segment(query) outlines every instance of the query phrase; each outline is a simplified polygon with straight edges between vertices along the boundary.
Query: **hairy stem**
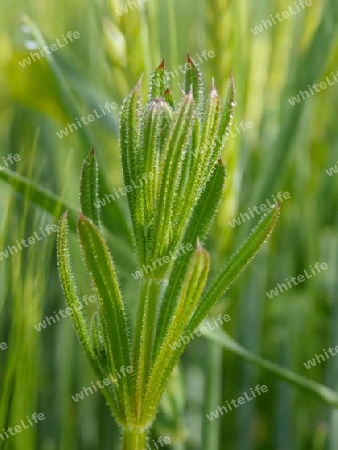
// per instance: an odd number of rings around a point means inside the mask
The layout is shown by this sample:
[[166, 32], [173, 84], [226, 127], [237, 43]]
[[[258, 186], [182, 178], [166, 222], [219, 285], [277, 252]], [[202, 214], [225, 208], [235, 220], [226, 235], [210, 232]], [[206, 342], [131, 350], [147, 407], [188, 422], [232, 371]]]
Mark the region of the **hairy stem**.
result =
[[136, 421], [141, 417], [142, 402], [145, 391], [148, 378], [151, 367], [154, 348], [154, 339], [156, 323], [156, 318], [157, 304], [160, 286], [156, 281], [145, 279], [142, 282], [141, 291], [134, 338], [134, 367], [136, 367], [135, 405], [135, 411]]
[[135, 428], [131, 430], [127, 428], [123, 430], [122, 443], [122, 450], [143, 450], [146, 448], [147, 432], [146, 430], [142, 430]]

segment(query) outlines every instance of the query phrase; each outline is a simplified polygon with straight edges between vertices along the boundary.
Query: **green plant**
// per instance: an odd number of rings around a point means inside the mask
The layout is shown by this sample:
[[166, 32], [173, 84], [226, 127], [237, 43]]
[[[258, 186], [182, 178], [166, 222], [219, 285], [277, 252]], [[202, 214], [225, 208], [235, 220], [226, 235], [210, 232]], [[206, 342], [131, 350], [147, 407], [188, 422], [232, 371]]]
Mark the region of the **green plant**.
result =
[[[102, 380], [124, 368], [132, 367], [132, 375], [116, 377], [103, 391], [113, 415], [123, 430], [123, 449], [145, 449], [147, 433], [155, 417], [160, 400], [170, 375], [187, 344], [175, 345], [183, 334], [189, 336], [200, 324], [210, 309], [224, 294], [230, 285], [252, 259], [273, 230], [279, 214], [279, 204], [268, 212], [206, 290], [210, 261], [209, 254], [202, 246], [221, 200], [224, 187], [225, 171], [220, 156], [225, 144], [235, 105], [234, 81], [231, 75], [227, 95], [223, 105], [213, 84], [206, 99], [201, 73], [188, 56], [188, 69], [185, 76], [184, 92], [177, 109], [174, 105], [163, 63], [152, 73], [147, 104], [142, 106], [140, 81], [124, 102], [120, 118], [120, 147], [124, 186], [127, 197], [138, 265], [147, 269], [138, 271], [141, 280], [136, 321], [131, 338], [130, 320], [119, 285], [112, 256], [102, 233], [98, 203], [98, 170], [93, 149], [84, 162], [81, 179], [80, 196], [81, 210], [78, 220], [78, 236], [83, 255], [98, 302], [97, 310], [91, 319], [89, 327], [80, 308], [77, 286], [72, 272], [67, 235], [68, 213], [64, 214], [59, 224], [58, 241], [58, 262], [61, 281], [79, 339], [97, 377]], [[135, 188], [136, 180], [140, 185]]]

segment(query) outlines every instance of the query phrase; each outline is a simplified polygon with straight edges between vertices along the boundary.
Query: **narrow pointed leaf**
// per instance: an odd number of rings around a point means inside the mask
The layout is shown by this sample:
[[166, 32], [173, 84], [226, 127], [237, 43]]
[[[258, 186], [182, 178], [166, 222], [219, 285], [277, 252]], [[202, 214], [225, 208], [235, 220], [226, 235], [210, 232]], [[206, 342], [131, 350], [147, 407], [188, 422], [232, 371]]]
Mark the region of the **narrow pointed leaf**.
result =
[[[99, 360], [93, 349], [89, 336], [89, 333], [86, 321], [82, 312], [81, 305], [79, 298], [76, 283], [73, 274], [69, 255], [68, 234], [68, 222], [67, 213], [65, 213], [60, 220], [58, 230], [57, 252], [59, 273], [61, 282], [67, 303], [72, 312], [72, 316], [75, 328], [81, 344], [93, 370], [98, 378], [102, 380], [106, 375], [102, 368]], [[120, 424], [125, 421], [123, 412], [118, 400], [112, 401], [112, 395], [113, 391], [104, 386], [103, 393], [116, 419]]]
[[135, 408], [138, 419], [141, 414], [141, 408], [151, 366], [154, 352], [154, 341], [156, 322], [157, 304], [160, 285], [155, 281], [143, 280], [141, 290], [139, 303], [134, 337], [133, 354], [133, 361], [135, 369]]
[[[188, 344], [189, 338], [205, 317], [209, 310], [224, 293], [229, 286], [249, 263], [253, 258], [261, 246], [269, 237], [275, 226], [279, 216], [279, 204], [265, 215], [249, 237], [242, 245], [232, 258], [229, 263], [217, 278], [212, 286], [201, 299], [190, 321], [181, 334], [188, 338], [183, 341], [171, 343], [172, 355], [169, 361], [167, 361], [165, 370], [166, 374], [170, 374], [178, 360]], [[154, 402], [161, 390], [152, 395], [150, 393], [150, 383], [148, 397]], [[157, 362], [159, 359], [163, 348], [161, 348], [158, 355]]]
[[181, 232], [182, 228], [186, 223], [191, 209], [191, 205], [194, 204], [205, 188], [205, 186], [212, 174], [218, 159], [214, 150], [214, 139], [218, 126], [220, 110], [220, 100], [218, 94], [213, 85], [208, 102], [207, 112], [202, 131], [201, 139], [195, 152], [189, 172], [186, 173], [189, 180], [185, 194], [182, 198], [182, 202], [178, 216], [179, 220], [175, 229], [176, 233]]
[[193, 214], [189, 220], [189, 225], [187, 226], [184, 241], [189, 241], [191, 242], [198, 237], [202, 243], [205, 240], [217, 211], [222, 198], [225, 187], [226, 170], [221, 160], [219, 160], [216, 165], [212, 176], [207, 183], [205, 188], [193, 210]]
[[[107, 326], [109, 337], [109, 341], [115, 344], [111, 346], [115, 367], [118, 371], [123, 366], [125, 367], [130, 366], [130, 349], [128, 337], [129, 333], [125, 311], [112, 259], [108, 249], [107, 245], [95, 224], [81, 214], [78, 223], [79, 238], [84, 257], [85, 262], [90, 274], [91, 279], [101, 306]], [[118, 380], [118, 384], [123, 386], [126, 413], [128, 413], [130, 399], [130, 381], [124, 377]]]
[[[203, 126], [201, 141], [201, 147], [200, 158], [202, 157], [208, 161], [212, 164], [212, 161], [210, 157], [212, 154], [212, 148], [215, 135], [217, 131], [220, 115], [220, 98], [215, 88], [213, 82], [212, 87], [208, 101], [205, 120]], [[205, 169], [201, 163], [201, 168], [205, 170]]]
[[98, 169], [93, 148], [85, 160], [82, 168], [82, 172], [80, 190], [80, 201], [81, 207], [83, 214], [94, 222], [98, 227], [99, 223], [99, 208], [97, 208], [98, 196]]
[[[177, 191], [179, 194], [174, 199], [174, 203], [173, 210], [174, 214], [173, 221], [175, 224], [175, 231], [178, 236], [176, 223], [183, 223], [187, 220], [181, 218], [182, 212], [186, 215], [188, 212], [184, 209], [186, 204], [188, 203], [187, 196], [190, 200], [192, 196], [191, 190], [194, 185], [197, 172], [197, 167], [199, 163], [199, 160], [197, 156], [200, 140], [200, 130], [201, 128], [200, 119], [195, 115], [191, 138], [186, 151], [185, 157], [183, 162], [182, 173]], [[196, 199], [194, 198], [194, 204]]]
[[148, 413], [151, 417], [154, 415], [170, 374], [178, 359], [175, 343], [180, 339], [181, 335], [193, 312], [198, 302], [206, 284], [210, 266], [210, 261], [209, 254], [199, 245], [192, 258], [181, 290], [180, 301], [163, 343], [155, 360], [149, 381], [144, 401], [146, 414], [143, 419], [146, 419]]
[[[206, 188], [195, 207], [184, 236], [183, 243], [185, 246], [189, 244], [194, 244], [198, 238], [203, 242], [208, 232], [215, 215], [223, 194], [225, 177], [225, 169], [220, 160], [213, 175], [207, 184]], [[156, 340], [158, 350], [168, 327], [170, 319], [176, 306], [176, 302], [187, 270], [191, 255], [187, 252], [176, 260], [172, 271], [169, 280], [164, 296], [159, 316], [158, 329]]]
[[92, 340], [92, 344], [93, 350], [100, 365], [103, 372], [109, 373], [111, 369], [111, 366], [108, 366], [108, 354], [106, 344], [103, 340], [102, 335], [100, 331], [100, 326], [98, 312], [96, 311], [91, 318], [90, 327], [91, 336]]
[[187, 58], [188, 68], [185, 73], [185, 93], [188, 94], [192, 86], [193, 96], [195, 100], [197, 106], [197, 110], [200, 118], [203, 119], [204, 113], [204, 94], [205, 90], [202, 73], [198, 67], [188, 53]]
[[[137, 180], [139, 165], [142, 160], [139, 150], [140, 116], [140, 92], [141, 84], [139, 82], [123, 103], [120, 116], [120, 151], [122, 166], [124, 186], [132, 186]], [[144, 261], [145, 249], [145, 242], [142, 227], [138, 227], [138, 220], [136, 216], [137, 194], [136, 190], [127, 188], [127, 197], [135, 238], [138, 248], [140, 261]], [[144, 207], [144, 205], [139, 205], [139, 209]], [[139, 212], [143, 218], [143, 211]]]
[[220, 300], [230, 286], [253, 259], [261, 247], [267, 240], [275, 227], [279, 217], [280, 211], [280, 207], [278, 203], [274, 208], [270, 209], [262, 218], [259, 223], [252, 231], [248, 238], [242, 244], [237, 251], [233, 254], [228, 263], [216, 278], [202, 298], [200, 303], [192, 319], [187, 328], [186, 333], [192, 333], [201, 322], [215, 303]]
[[145, 204], [146, 208], [145, 215], [145, 220], [148, 225], [154, 215], [154, 209], [157, 191], [158, 189], [158, 174], [160, 166], [161, 148], [161, 136], [164, 117], [168, 115], [169, 106], [162, 99], [157, 99], [149, 102], [146, 108], [142, 119], [141, 128], [142, 140], [141, 138], [140, 147], [143, 160], [140, 165], [140, 171], [139, 175], [140, 179], [145, 180], [143, 185], [144, 189]]
[[221, 110], [219, 125], [214, 140], [213, 159], [221, 157], [221, 153], [225, 146], [227, 138], [230, 132], [231, 123], [234, 116], [234, 110], [236, 105], [235, 94], [235, 84], [232, 72], [231, 71], [227, 92], [226, 97]]
[[164, 92], [165, 92], [168, 86], [168, 76], [165, 70], [165, 64], [163, 59], [160, 64], [151, 75], [151, 79], [149, 89], [149, 99], [154, 99], [159, 98], [164, 96]]
[[192, 130], [194, 117], [194, 104], [192, 96], [189, 94], [184, 98], [178, 111], [175, 116], [169, 136], [164, 150], [163, 159], [160, 175], [160, 188], [158, 192], [157, 203], [157, 210], [156, 237], [154, 243], [154, 258], [165, 255], [168, 245], [169, 237], [169, 233], [172, 217], [172, 213], [171, 206], [175, 195], [177, 191], [178, 183], [180, 178], [185, 149]]
[[[187, 198], [188, 195], [191, 200], [191, 190], [194, 185], [198, 169], [199, 159], [198, 157], [200, 145], [201, 123], [200, 119], [196, 115], [194, 122], [190, 145], [187, 149], [187, 154], [185, 164], [189, 166], [181, 172], [185, 173], [185, 177], [186, 178], [182, 177], [180, 189], [181, 195], [177, 197], [174, 211], [180, 212], [184, 211], [185, 205], [188, 203]], [[178, 219], [173, 219], [177, 222], [182, 221], [181, 217], [178, 213]], [[176, 225], [175, 228], [176, 231]]]
[[81, 309], [81, 305], [76, 284], [72, 270], [69, 254], [68, 236], [68, 224], [67, 213], [61, 217], [59, 224], [58, 231], [57, 248], [58, 266], [60, 278], [67, 303], [72, 312], [72, 316], [77, 334], [87, 356], [91, 362], [96, 372], [100, 374], [100, 370], [90, 342], [89, 334], [86, 322]]

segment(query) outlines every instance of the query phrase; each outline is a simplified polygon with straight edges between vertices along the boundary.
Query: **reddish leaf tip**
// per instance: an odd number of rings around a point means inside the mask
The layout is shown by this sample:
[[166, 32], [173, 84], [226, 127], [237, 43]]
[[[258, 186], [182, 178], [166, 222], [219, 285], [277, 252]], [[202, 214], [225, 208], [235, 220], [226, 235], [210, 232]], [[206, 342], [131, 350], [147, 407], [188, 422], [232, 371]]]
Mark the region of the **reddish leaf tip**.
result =
[[157, 70], [164, 70], [165, 66], [165, 62], [164, 57], [161, 62], [157, 68]]

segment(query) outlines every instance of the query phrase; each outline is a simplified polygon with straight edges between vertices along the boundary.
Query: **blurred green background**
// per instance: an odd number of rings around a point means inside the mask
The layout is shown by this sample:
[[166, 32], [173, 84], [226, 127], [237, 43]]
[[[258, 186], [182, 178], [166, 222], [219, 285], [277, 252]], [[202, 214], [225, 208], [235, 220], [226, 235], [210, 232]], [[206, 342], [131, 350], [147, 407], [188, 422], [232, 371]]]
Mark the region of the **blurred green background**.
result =
[[[226, 193], [207, 246], [212, 255], [213, 268], [216, 272], [259, 219], [258, 215], [233, 228], [228, 222], [281, 191], [290, 193], [290, 199], [283, 202], [281, 219], [269, 243], [210, 315], [226, 312], [232, 317], [224, 329], [248, 350], [283, 367], [337, 391], [338, 356], [306, 370], [304, 363], [329, 347], [338, 346], [338, 212], [338, 174], [328, 175], [325, 170], [338, 163], [338, 82], [293, 106], [287, 100], [338, 71], [338, 0], [316, 0], [304, 10], [255, 34], [250, 30], [276, 14], [297, 7], [290, 0], [184, 0], [135, 0], [133, 4], [115, 0], [73, 0], [47, 1], [3, 0], [0, 5], [0, 166], [9, 154], [20, 154], [20, 160], [8, 168], [58, 195], [67, 203], [78, 207], [78, 181], [83, 160], [93, 144], [101, 168], [101, 196], [122, 185], [118, 148], [118, 109], [60, 139], [56, 133], [82, 116], [87, 116], [107, 102], [120, 103], [142, 75], [145, 94], [150, 74], [164, 56], [168, 72], [185, 63], [187, 50], [196, 59], [205, 50], [215, 54], [200, 65], [208, 87], [214, 77], [217, 89], [224, 96], [231, 68], [236, 82], [238, 103], [232, 133], [223, 156], [228, 173]], [[13, 426], [34, 412], [43, 412], [46, 420], [0, 443], [1, 450], [118, 449], [120, 434], [99, 392], [77, 403], [70, 397], [95, 380], [79, 346], [69, 316], [38, 332], [34, 325], [66, 306], [57, 277], [54, 234], [0, 261], [0, 341], [9, 347], [0, 351], [0, 430]], [[338, 449], [338, 412], [313, 395], [284, 381], [207, 338], [196, 339], [187, 350], [168, 387], [153, 429], [153, 436], [171, 436], [173, 450], [258, 450]], [[31, 188], [18, 193], [6, 183], [6, 170], [0, 170], [0, 252], [48, 224], [56, 223], [62, 209], [45, 211], [35, 203]], [[124, 201], [110, 203], [102, 211], [112, 230], [111, 246], [130, 311], [134, 311], [137, 285], [130, 274], [135, 268]], [[211, 422], [205, 415], [258, 384], [266, 384], [270, 392]], [[270, 300], [266, 294], [278, 284], [302, 273], [317, 262], [327, 262], [327, 270]], [[46, 41], [47, 46], [63, 40], [69, 31], [80, 33], [80, 38], [28, 65], [18, 64]], [[90, 287], [74, 240], [75, 264], [82, 295], [90, 295]], [[238, 134], [235, 126], [250, 120], [252, 127]], [[178, 94], [182, 75], [172, 79], [173, 91]], [[123, 5], [129, 11], [118, 14]]]

